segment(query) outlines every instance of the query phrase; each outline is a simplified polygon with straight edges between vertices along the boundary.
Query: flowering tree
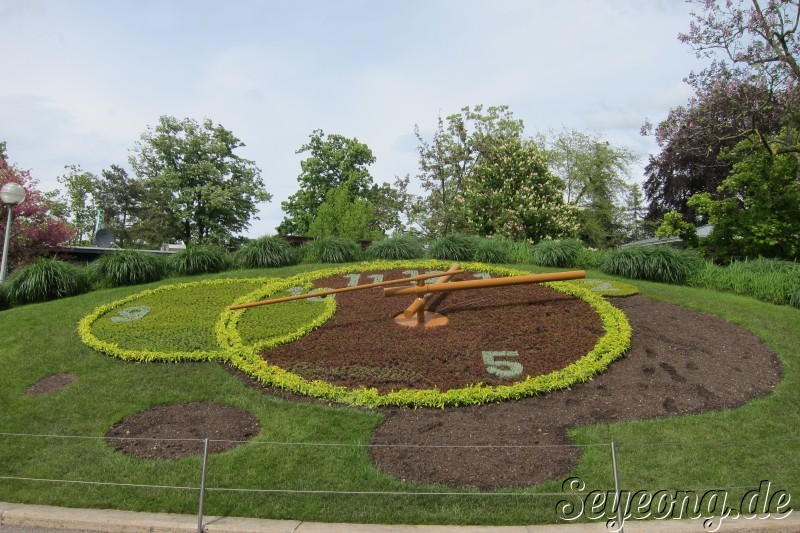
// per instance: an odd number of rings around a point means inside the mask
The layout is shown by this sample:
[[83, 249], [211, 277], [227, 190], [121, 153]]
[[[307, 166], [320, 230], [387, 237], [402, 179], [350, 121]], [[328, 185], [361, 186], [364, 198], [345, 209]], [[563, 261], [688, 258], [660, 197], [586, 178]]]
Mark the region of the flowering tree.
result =
[[[55, 246], [68, 242], [73, 238], [75, 230], [64, 221], [50, 214], [50, 205], [46, 202], [38, 188], [38, 180], [34, 179], [27, 170], [21, 170], [7, 163], [6, 159], [0, 159], [0, 187], [11, 182], [20, 184], [27, 192], [25, 200], [12, 208], [13, 218], [8, 256], [9, 272], [32, 261], [36, 257], [44, 254], [48, 247]], [[7, 219], [7, 213], [4, 208], [0, 223], [0, 234], [5, 235]]]
[[431, 141], [427, 141], [416, 127], [415, 133], [420, 143], [418, 147], [420, 171], [418, 175], [421, 186], [428, 194], [417, 201], [412, 210], [412, 218], [420, 225], [423, 232], [432, 237], [439, 237], [455, 232], [467, 231], [469, 224], [464, 208], [465, 187], [479, 163], [493, 146], [508, 139], [520, 139], [523, 131], [523, 121], [514, 118], [507, 106], [491, 106], [485, 109], [479, 104], [473, 108], [463, 107], [460, 113], [448, 116], [446, 122], [439, 117], [437, 128]]
[[564, 202], [564, 182], [549, 171], [543, 156], [533, 141], [510, 137], [488, 147], [480, 160], [465, 179], [463, 200], [464, 210], [474, 232], [480, 235], [497, 235], [519, 240], [529, 240], [535, 242], [549, 238], [557, 238], [574, 235], [577, 230], [577, 210]]
[[[693, 0], [702, 10], [693, 13], [689, 31], [678, 36], [680, 40], [690, 45], [700, 57], [706, 57], [713, 60], [709, 67], [698, 73], [692, 73], [687, 80], [696, 90], [699, 98], [711, 92], [726, 96], [738, 111], [738, 116], [749, 119], [740, 122], [740, 139], [753, 133], [772, 155], [784, 153], [800, 153], [800, 138], [797, 133], [797, 112], [800, 102], [798, 87], [800, 80], [800, 65], [798, 61], [800, 42], [796, 32], [800, 23], [800, 0], [728, 0], [721, 2], [710, 0]], [[783, 119], [782, 129], [765, 128], [761, 118], [777, 111]]]

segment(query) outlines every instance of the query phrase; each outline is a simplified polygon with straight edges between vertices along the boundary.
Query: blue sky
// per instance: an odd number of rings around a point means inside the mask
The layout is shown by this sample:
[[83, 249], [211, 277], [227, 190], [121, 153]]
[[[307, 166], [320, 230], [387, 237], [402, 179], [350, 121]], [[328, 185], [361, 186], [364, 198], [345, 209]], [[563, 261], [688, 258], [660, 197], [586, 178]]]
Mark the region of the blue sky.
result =
[[658, 152], [653, 139], [640, 137], [639, 130], [646, 118], [658, 123], [672, 107], [686, 103], [692, 91], [681, 80], [702, 65], [676, 35], [688, 28], [690, 7], [680, 0], [291, 0], [0, 0], [3, 77], [0, 83], [0, 139], [7, 142], [10, 161], [33, 172], [44, 190], [56, 189], [65, 164], [77, 164], [95, 174], [115, 163], [128, 168], [128, 154], [142, 133], [164, 114], [218, 122], [247, 144], [238, 153], [256, 162], [273, 200], [260, 206], [260, 221], [252, 221], [248, 236], [270, 234], [283, 217], [279, 204], [296, 190], [301, 156], [294, 153], [315, 129], [356, 138], [371, 147], [378, 161], [370, 169], [377, 182], [418, 172], [415, 125], [429, 138], [439, 117], [458, 112], [463, 106], [508, 104], [529, 135], [565, 127], [601, 134], [608, 141], [634, 150], [642, 159], [633, 176], [639, 179], [648, 154]]

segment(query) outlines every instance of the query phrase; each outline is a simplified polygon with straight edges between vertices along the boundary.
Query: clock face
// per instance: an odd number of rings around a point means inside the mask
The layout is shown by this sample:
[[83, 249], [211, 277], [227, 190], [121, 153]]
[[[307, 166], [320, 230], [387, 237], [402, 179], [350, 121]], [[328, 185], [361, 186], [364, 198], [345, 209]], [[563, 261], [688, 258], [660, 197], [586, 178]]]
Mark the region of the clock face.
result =
[[[501, 385], [564, 368], [589, 352], [603, 333], [603, 327], [598, 315], [589, 305], [577, 298], [551, 288], [535, 284], [437, 293], [429, 301], [427, 308], [447, 317], [448, 325], [432, 328], [399, 326], [393, 319], [415, 301], [413, 296], [385, 297], [382, 287], [336, 294], [336, 313], [324, 326], [291, 343], [263, 351], [261, 355], [267, 361], [309, 380], [320, 380], [350, 388], [375, 387], [382, 393], [400, 389], [433, 389], [446, 390], [478, 384]], [[339, 288], [376, 280], [400, 279], [426, 272], [412, 269], [392, 269], [326, 277], [315, 280], [314, 285], [319, 288]], [[491, 277], [487, 272], [468, 271], [456, 279], [463, 280]], [[272, 305], [292, 307], [296, 301]], [[258, 313], [264, 308], [252, 308], [247, 313]], [[570, 331], [565, 335], [563, 324], [570, 324]]]
[[[605, 319], [598, 310], [612, 307], [585, 288], [566, 283], [521, 285], [436, 293], [427, 302], [427, 309], [447, 317], [447, 325], [434, 328], [400, 326], [394, 319], [415, 301], [413, 296], [385, 297], [383, 288], [371, 288], [232, 311], [228, 305], [399, 279], [447, 270], [449, 263], [429, 262], [379, 262], [315, 271], [287, 278], [228, 279], [161, 286], [100, 307], [82, 321], [79, 329], [85, 343], [110, 355], [141, 361], [226, 360], [265, 383], [305, 394], [362, 405], [448, 405], [479, 402], [463, 400], [465, 391], [480, 390], [482, 401], [496, 401], [565, 386], [601, 370], [628, 346], [617, 349], [608, 335], [624, 335], [624, 325]], [[471, 263], [452, 282], [529, 273]]]

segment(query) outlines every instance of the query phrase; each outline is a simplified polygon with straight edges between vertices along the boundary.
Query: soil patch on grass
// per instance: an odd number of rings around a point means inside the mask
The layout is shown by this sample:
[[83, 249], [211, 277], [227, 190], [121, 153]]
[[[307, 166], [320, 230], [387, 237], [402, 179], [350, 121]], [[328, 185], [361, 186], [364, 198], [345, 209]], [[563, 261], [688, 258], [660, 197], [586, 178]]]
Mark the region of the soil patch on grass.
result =
[[55, 393], [63, 390], [74, 381], [77, 379], [77, 375], [73, 373], [62, 373], [48, 376], [40, 380], [31, 386], [26, 391], [26, 395], [39, 395]]
[[123, 420], [112, 428], [105, 436], [109, 445], [121, 452], [147, 459], [178, 459], [186, 456], [203, 454], [203, 439], [209, 438], [209, 453], [219, 453], [233, 448], [252, 438], [260, 432], [261, 427], [257, 418], [247, 411], [229, 406], [206, 402], [192, 402], [192, 403], [155, 407], [135, 414]]

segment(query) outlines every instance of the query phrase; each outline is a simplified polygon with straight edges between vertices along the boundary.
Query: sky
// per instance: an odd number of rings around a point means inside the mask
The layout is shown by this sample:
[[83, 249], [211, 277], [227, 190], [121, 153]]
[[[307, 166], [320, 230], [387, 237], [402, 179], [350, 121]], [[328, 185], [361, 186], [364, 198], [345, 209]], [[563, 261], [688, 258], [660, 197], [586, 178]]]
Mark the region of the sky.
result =
[[315, 129], [356, 139], [369, 146], [378, 161], [369, 169], [376, 182], [393, 181], [396, 176], [416, 176], [418, 169], [416, 126], [430, 140], [439, 118], [459, 112], [464, 106], [508, 105], [529, 136], [568, 128], [598, 135], [611, 144], [633, 150], [641, 159], [633, 169], [633, 180], [641, 182], [648, 155], [659, 151], [653, 138], [639, 135], [646, 118], [657, 124], [674, 107], [686, 103], [692, 92], [682, 79], [702, 67], [692, 51], [676, 37], [688, 29], [691, 7], [679, 0], [33, 0], [0, 0], [2, 71], [0, 75], [0, 141], [5, 141], [10, 162], [30, 171], [44, 191], [56, 189], [65, 165], [77, 165], [98, 175], [114, 163], [129, 170], [128, 157], [143, 133], [163, 115], [212, 121], [228, 129], [246, 145], [236, 153], [256, 163], [273, 201], [259, 205], [259, 216], [245, 233], [252, 238], [273, 233], [284, 216], [280, 204], [297, 190], [302, 154], [296, 153]]

